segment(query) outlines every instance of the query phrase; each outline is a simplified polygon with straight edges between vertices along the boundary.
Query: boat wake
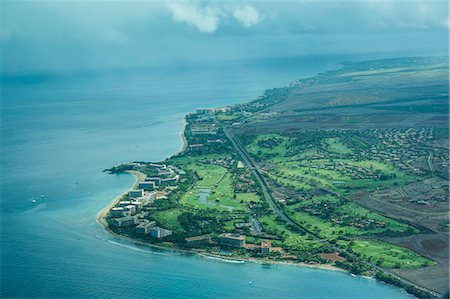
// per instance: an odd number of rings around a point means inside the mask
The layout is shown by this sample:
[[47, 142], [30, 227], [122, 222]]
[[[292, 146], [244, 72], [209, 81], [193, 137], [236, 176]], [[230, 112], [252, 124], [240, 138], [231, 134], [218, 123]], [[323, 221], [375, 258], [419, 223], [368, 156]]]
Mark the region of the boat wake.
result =
[[242, 264], [246, 262], [244, 261], [238, 260], [234, 260], [223, 258], [212, 256], [202, 254], [198, 254], [202, 257], [208, 259], [219, 261], [221, 262]]
[[110, 240], [108, 240], [108, 242], [121, 247], [129, 249], [135, 251], [140, 252], [153, 254], [158, 255], [165, 255], [164, 253], [160, 252], [156, 252], [149, 249], [144, 249], [131, 245], [124, 244]]

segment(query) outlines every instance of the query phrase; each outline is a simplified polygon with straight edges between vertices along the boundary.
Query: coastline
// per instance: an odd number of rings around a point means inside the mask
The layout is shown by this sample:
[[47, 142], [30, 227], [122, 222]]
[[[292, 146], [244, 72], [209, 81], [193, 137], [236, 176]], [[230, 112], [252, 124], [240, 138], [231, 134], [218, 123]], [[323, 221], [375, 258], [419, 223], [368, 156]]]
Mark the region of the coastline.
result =
[[181, 148], [178, 152], [177, 154], [182, 152], [185, 151], [188, 145], [187, 140], [184, 133], [185, 132], [186, 124], [187, 126], [186, 118], [183, 118], [182, 121], [182, 128], [180, 132], [180, 136], [182, 140], [183, 143]]
[[[247, 262], [264, 265], [280, 265], [301, 267], [312, 268], [329, 271], [333, 271], [350, 274], [350, 271], [342, 269], [330, 264], [311, 264], [300, 262], [270, 260], [244, 256], [226, 256], [197, 249], [189, 249], [153, 244], [139, 240], [130, 237], [117, 234], [110, 229], [106, 220], [106, 216], [110, 209], [128, 192], [136, 187], [139, 181], [144, 180], [146, 176], [145, 174], [138, 171], [131, 170], [126, 172], [134, 175], [136, 179], [135, 183], [129, 189], [118, 196], [107, 206], [98, 213], [97, 220], [103, 226], [106, 231], [116, 238], [129, 242], [135, 245], [146, 246], [150, 248], [154, 248], [192, 255], [196, 255], [202, 258], [231, 263], [243, 263]], [[395, 275], [394, 278], [400, 281], [400, 284], [392, 282], [387, 282], [383, 280], [378, 280], [395, 286], [396, 286], [416, 296], [416, 294], [408, 290], [409, 286], [413, 286], [413, 292], [417, 289], [419, 293], [424, 292], [433, 297], [437, 296], [435, 292], [409, 281], [406, 282], [406, 286], [402, 284], [405, 280], [401, 276]], [[177, 154], [185, 150], [188, 144], [184, 134], [184, 130], [187, 124], [185, 119], [182, 120], [184, 126], [180, 133], [180, 136], [183, 142], [182, 148], [177, 153]], [[366, 276], [355, 275], [351, 275], [366, 278], [373, 278]]]
[[105, 229], [109, 232], [114, 234], [109, 228], [105, 218], [110, 209], [116, 205], [121, 199], [123, 196], [136, 187], [139, 181], [143, 181], [144, 180], [146, 176], [144, 173], [133, 170], [129, 170], [125, 172], [135, 175], [134, 176], [136, 180], [134, 184], [128, 189], [115, 198], [114, 199], [110, 204], [105, 207], [98, 213], [96, 218], [98, 223], [99, 223], [104, 226]]
[[[138, 182], [144, 180], [146, 176], [144, 173], [133, 170], [129, 170], [125, 172], [133, 174], [136, 180], [131, 187], [121, 194], [114, 198], [112, 202], [101, 210], [96, 217], [98, 223], [102, 225], [107, 232], [119, 239], [138, 245], [178, 252], [188, 254], [194, 254], [204, 258], [210, 258], [227, 262], [249, 262], [259, 264], [265, 264], [282, 265], [312, 268], [330, 271], [344, 272], [348, 273], [349, 272], [329, 264], [312, 264], [284, 261], [280, 261], [260, 259], [249, 257], [230, 257], [194, 249], [193, 250], [177, 248], [148, 243], [115, 233], [109, 227], [105, 219], [108, 212], [113, 207], [120, 201], [122, 197], [137, 186]], [[181, 150], [182, 152], [187, 145], [187, 144], [183, 131], [180, 134], [183, 140], [183, 146]], [[184, 122], [183, 130], [186, 124], [185, 120]]]

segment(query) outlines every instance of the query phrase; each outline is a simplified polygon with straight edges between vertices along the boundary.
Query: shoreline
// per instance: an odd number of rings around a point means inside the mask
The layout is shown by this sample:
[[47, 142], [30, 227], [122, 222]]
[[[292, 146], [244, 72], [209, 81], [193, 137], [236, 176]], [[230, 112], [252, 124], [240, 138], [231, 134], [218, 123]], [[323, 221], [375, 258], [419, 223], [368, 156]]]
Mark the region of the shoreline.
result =
[[111, 208], [119, 202], [123, 196], [136, 187], [139, 181], [143, 180], [146, 176], [145, 174], [138, 171], [130, 170], [125, 172], [132, 174], [136, 180], [130, 188], [113, 199], [111, 203], [105, 207], [98, 213], [96, 218], [98, 223], [102, 225], [105, 230], [113, 236], [117, 238], [131, 243], [135, 245], [146, 246], [152, 248], [156, 248], [161, 249], [199, 256], [205, 258], [211, 258], [224, 261], [225, 262], [249, 262], [257, 264], [267, 264], [292, 266], [318, 269], [331, 271], [350, 273], [347, 271], [329, 264], [310, 264], [298, 262], [266, 260], [250, 257], [251, 258], [243, 257], [230, 257], [203, 251], [201, 250], [193, 250], [171, 247], [154, 244], [149, 243], [118, 234], [110, 229], [105, 219], [107, 214]]
[[188, 145], [187, 140], [184, 133], [185, 131], [186, 126], [187, 124], [185, 116], [182, 120], [182, 128], [180, 132], [180, 136], [182, 140], [183, 143], [181, 148], [177, 153], [177, 154], [181, 153], [186, 150], [186, 149]]
[[138, 182], [144, 180], [146, 176], [145, 174], [134, 170], [128, 170], [127, 173], [131, 174], [135, 177], [135, 181], [131, 187], [113, 199], [113, 201], [99, 212], [96, 217], [98, 223], [100, 223], [105, 229], [111, 233], [113, 233], [109, 228], [107, 223], [105, 220], [105, 218], [110, 209], [116, 205], [121, 199], [122, 197], [137, 186]]

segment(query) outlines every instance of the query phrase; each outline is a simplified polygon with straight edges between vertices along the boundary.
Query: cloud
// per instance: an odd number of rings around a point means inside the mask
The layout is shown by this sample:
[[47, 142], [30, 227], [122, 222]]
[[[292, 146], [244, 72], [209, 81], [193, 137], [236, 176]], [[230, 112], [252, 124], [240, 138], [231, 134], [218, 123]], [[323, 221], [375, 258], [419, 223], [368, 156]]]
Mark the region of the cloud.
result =
[[238, 7], [234, 10], [233, 15], [242, 25], [246, 27], [250, 27], [257, 24], [261, 21], [261, 17], [259, 12], [254, 7], [246, 5], [247, 6]]
[[187, 2], [168, 2], [167, 7], [171, 10], [172, 14], [172, 18], [177, 22], [184, 22], [194, 26], [201, 32], [208, 33], [213, 33], [218, 29], [220, 18], [219, 16], [221, 12], [220, 9], [211, 6], [199, 7], [194, 4], [190, 4]]
[[[17, 73], [29, 71], [58, 71], [123, 67], [143, 67], [178, 61], [228, 59], [237, 59], [252, 57], [295, 55], [333, 51], [337, 53], [354, 52], [357, 46], [373, 52], [393, 50], [428, 49], [437, 53], [448, 52], [449, 13], [447, 1], [388, 0], [378, 1], [320, 1], [256, 1], [246, 0], [152, 1], [48, 1], [44, 0], [30, 1], [0, 1], [0, 73]], [[326, 40], [326, 46], [317, 40]]]
[[213, 33], [217, 31], [221, 23], [227, 22], [230, 18], [234, 18], [239, 24], [247, 28], [251, 27], [257, 24], [261, 21], [261, 16], [258, 10], [254, 7], [249, 5], [237, 6], [228, 5], [225, 3], [215, 2], [211, 2], [211, 4], [204, 4], [197, 2], [191, 2], [187, 1], [179, 2], [168, 1], [167, 4], [167, 8], [171, 11], [173, 20], [180, 23], [186, 23], [194, 27], [203, 33]]

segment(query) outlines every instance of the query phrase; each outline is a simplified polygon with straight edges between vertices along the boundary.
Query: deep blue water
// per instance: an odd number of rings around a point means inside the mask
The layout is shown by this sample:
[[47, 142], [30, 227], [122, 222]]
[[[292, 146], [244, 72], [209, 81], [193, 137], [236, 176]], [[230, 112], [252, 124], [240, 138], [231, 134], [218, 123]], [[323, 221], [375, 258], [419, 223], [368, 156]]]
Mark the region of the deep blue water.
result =
[[409, 296], [399, 289], [366, 278], [356, 278], [344, 273], [290, 266], [228, 263], [170, 251], [143, 248], [110, 236], [96, 221], [96, 214], [116, 196], [128, 188], [135, 181], [131, 175], [107, 175], [102, 170], [120, 162], [135, 160], [158, 161], [176, 152], [181, 146], [180, 134], [183, 114], [202, 106], [212, 107], [247, 101], [256, 97], [266, 88], [284, 85], [295, 79], [336, 67], [338, 62], [350, 58], [329, 56], [300, 58], [255, 60], [209, 65], [185, 65], [135, 70], [118, 70], [105, 72], [4, 77], [2, 82], [1, 135], [1, 298], [25, 297], [124, 298], [162, 297], [177, 298], [183, 297], [312, 298], [404, 298]]

